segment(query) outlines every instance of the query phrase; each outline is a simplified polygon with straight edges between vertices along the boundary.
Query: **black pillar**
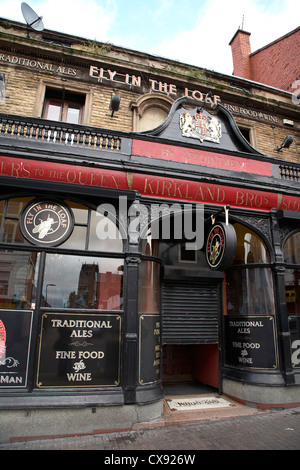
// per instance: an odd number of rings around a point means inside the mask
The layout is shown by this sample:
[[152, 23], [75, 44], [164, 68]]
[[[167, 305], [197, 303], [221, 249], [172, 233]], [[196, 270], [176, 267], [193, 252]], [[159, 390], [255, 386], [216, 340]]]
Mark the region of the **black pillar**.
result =
[[279, 358], [281, 370], [287, 386], [295, 383], [294, 374], [291, 361], [291, 353], [290, 344], [291, 336], [289, 328], [285, 289], [285, 281], [284, 277], [285, 273], [285, 266], [279, 231], [279, 226], [277, 216], [277, 209], [271, 209], [271, 230], [275, 255], [274, 270], [274, 281], [275, 297], [277, 309], [277, 328], [278, 336]]

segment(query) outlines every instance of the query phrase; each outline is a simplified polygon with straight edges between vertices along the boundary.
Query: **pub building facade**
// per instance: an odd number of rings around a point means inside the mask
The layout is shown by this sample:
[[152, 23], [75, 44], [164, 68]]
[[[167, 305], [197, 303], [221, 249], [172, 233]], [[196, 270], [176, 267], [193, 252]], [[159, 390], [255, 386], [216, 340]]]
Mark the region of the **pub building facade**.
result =
[[[263, 408], [300, 405], [300, 269], [299, 104], [293, 93], [142, 53], [46, 30], [39, 32], [27, 29], [24, 24], [0, 19], [0, 76], [1, 80], [0, 147], [0, 414], [8, 423], [11, 415], [24, 423], [24, 410], [45, 415], [52, 432], [58, 434], [57, 413], [67, 413], [77, 433], [76, 417], [80, 416], [80, 430], [123, 427], [125, 423], [157, 418], [162, 412], [165, 383], [195, 380], [214, 387], [217, 393]], [[18, 433], [40, 435], [44, 432], [35, 426], [33, 416], [30, 427]]]

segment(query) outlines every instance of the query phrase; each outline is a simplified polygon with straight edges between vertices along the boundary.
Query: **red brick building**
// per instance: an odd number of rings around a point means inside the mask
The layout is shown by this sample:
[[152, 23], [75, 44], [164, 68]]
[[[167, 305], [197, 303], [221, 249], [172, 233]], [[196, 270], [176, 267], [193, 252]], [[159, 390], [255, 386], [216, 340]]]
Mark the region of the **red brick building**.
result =
[[295, 81], [300, 79], [300, 58], [299, 54], [300, 44], [300, 27], [290, 32], [269, 44], [252, 53], [251, 54], [250, 33], [239, 29], [230, 42], [232, 53], [234, 70], [233, 74], [243, 78], [268, 85], [282, 90], [291, 91]]

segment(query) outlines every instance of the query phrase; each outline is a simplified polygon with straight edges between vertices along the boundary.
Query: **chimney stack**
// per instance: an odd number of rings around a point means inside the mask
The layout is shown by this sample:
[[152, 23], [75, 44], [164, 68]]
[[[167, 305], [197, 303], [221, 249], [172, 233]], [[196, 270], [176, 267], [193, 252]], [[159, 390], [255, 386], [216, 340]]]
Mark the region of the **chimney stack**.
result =
[[243, 78], [251, 80], [251, 73], [250, 56], [251, 52], [250, 37], [251, 33], [245, 31], [241, 29], [238, 29], [229, 44], [231, 47], [233, 62], [234, 71], [233, 69], [233, 75]]

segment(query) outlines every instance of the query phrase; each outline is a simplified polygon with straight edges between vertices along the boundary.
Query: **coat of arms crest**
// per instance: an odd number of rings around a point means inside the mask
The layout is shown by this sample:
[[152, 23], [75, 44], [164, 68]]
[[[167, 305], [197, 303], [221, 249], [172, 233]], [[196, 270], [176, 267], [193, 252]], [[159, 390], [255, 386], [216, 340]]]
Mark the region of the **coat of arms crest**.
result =
[[221, 122], [217, 118], [213, 116], [207, 116], [201, 112], [197, 112], [193, 117], [189, 112], [185, 112], [179, 116], [179, 125], [182, 132], [182, 136], [194, 138], [198, 138], [202, 144], [203, 140], [219, 143], [222, 136]]

